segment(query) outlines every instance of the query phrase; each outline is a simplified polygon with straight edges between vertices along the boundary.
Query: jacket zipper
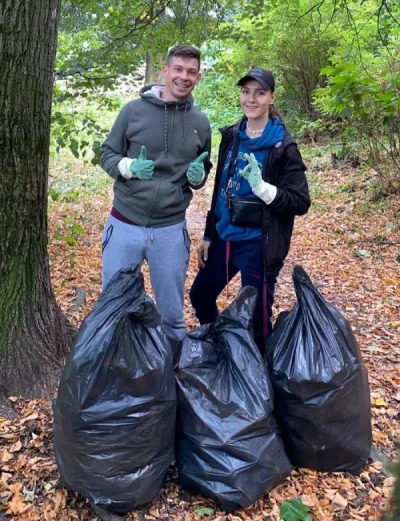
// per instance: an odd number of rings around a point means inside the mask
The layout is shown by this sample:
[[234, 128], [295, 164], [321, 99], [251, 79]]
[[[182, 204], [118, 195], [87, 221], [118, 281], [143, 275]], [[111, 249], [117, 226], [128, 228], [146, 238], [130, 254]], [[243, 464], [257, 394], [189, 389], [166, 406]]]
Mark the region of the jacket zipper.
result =
[[[263, 253], [264, 275], [264, 282], [267, 283], [267, 277], [270, 273], [267, 267], [266, 256], [266, 252], [268, 248], [268, 244], [269, 236], [268, 230], [271, 222], [268, 222], [267, 234], [266, 234], [264, 243], [265, 245]], [[273, 168], [274, 164], [280, 156], [281, 152], [279, 151], [278, 153], [273, 155], [269, 154], [267, 160], [265, 167], [265, 173], [270, 172], [272, 173]], [[273, 183], [274, 179], [268, 179], [267, 174], [266, 179], [262, 178], [268, 182]]]

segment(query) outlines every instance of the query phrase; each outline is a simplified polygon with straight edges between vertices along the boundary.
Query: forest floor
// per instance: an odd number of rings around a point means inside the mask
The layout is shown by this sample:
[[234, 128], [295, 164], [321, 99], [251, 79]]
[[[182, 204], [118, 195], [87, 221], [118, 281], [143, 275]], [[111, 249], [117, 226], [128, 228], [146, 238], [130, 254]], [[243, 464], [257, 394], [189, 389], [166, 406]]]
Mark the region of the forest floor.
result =
[[[353, 169], [347, 166], [332, 170], [329, 155], [309, 149], [305, 151], [312, 202], [308, 215], [297, 219], [290, 253], [277, 283], [274, 316], [292, 307], [296, 301], [291, 275], [294, 264], [303, 266], [320, 292], [349, 320], [359, 343], [369, 374], [372, 405], [373, 440], [374, 447], [371, 460], [359, 476], [342, 473], [320, 473], [305, 469], [295, 469], [286, 481], [249, 508], [226, 515], [209, 499], [191, 495], [179, 488], [175, 474], [171, 472], [161, 494], [150, 504], [125, 516], [136, 521], [169, 521], [198, 520], [206, 511], [210, 521], [278, 521], [280, 504], [286, 499], [301, 497], [304, 504], [309, 506], [313, 521], [373, 521], [387, 510], [393, 479], [387, 471], [387, 461], [394, 459], [400, 443], [399, 407], [400, 401], [400, 194], [373, 203], [370, 197], [375, 174], [368, 169]], [[101, 234], [112, 200], [111, 181], [98, 168], [80, 169], [56, 162], [50, 177], [49, 250], [53, 285], [59, 304], [77, 327], [99, 296], [101, 273]], [[58, 486], [58, 475], [52, 448], [52, 415], [50, 402], [22, 400], [10, 397], [18, 414], [15, 420], [0, 419], [0, 520], [96, 520], [96, 515], [85, 499]], [[187, 215], [188, 227], [192, 242], [190, 262], [186, 288], [185, 311], [188, 330], [198, 325], [188, 298], [188, 291], [197, 271], [196, 249], [203, 232], [205, 218], [212, 192], [211, 180], [194, 197]], [[221, 310], [228, 305], [225, 293], [218, 299]], [[237, 278], [229, 289], [233, 295], [241, 283]], [[151, 293], [146, 275], [147, 291]]]

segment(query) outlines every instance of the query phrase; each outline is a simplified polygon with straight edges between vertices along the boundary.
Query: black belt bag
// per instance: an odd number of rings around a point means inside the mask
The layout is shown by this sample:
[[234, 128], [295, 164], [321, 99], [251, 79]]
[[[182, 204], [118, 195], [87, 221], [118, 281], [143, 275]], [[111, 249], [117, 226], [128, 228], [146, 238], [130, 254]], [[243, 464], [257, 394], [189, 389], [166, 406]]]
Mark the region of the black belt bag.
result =
[[228, 205], [230, 221], [231, 224], [236, 226], [254, 228], [262, 228], [263, 206], [263, 202], [257, 199], [249, 199], [231, 196], [228, 200]]

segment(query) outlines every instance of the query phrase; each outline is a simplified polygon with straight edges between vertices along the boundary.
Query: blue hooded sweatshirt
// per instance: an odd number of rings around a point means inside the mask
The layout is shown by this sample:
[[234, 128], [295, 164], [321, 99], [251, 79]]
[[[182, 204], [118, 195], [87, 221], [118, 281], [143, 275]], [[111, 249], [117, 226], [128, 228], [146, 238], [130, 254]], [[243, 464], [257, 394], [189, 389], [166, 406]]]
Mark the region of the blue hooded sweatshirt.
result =
[[254, 153], [261, 171], [270, 147], [274, 146], [282, 140], [284, 135], [284, 128], [282, 122], [277, 118], [272, 118], [269, 121], [262, 135], [257, 138], [249, 138], [245, 132], [246, 120], [241, 123], [238, 130], [240, 140], [235, 173], [233, 177], [229, 180], [229, 186], [227, 186], [229, 165], [232, 149], [228, 153], [226, 160], [224, 164], [221, 176], [217, 201], [215, 209], [215, 214], [218, 222], [216, 226], [219, 236], [226, 241], [235, 241], [261, 238], [262, 234], [261, 228], [252, 228], [235, 226], [231, 224], [229, 219], [228, 196], [252, 199], [258, 198], [252, 191], [250, 184], [238, 173], [249, 163], [243, 158], [244, 154]]

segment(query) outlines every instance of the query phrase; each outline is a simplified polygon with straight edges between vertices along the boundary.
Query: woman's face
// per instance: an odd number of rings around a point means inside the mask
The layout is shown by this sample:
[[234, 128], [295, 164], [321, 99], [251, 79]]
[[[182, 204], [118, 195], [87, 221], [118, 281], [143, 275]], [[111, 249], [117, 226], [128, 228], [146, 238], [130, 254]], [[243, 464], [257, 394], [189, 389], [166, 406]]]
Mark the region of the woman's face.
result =
[[249, 119], [257, 119], [264, 120], [268, 118], [269, 106], [275, 102], [275, 93], [270, 90], [265, 89], [255, 80], [249, 80], [241, 87], [240, 98], [240, 104], [244, 114]]

